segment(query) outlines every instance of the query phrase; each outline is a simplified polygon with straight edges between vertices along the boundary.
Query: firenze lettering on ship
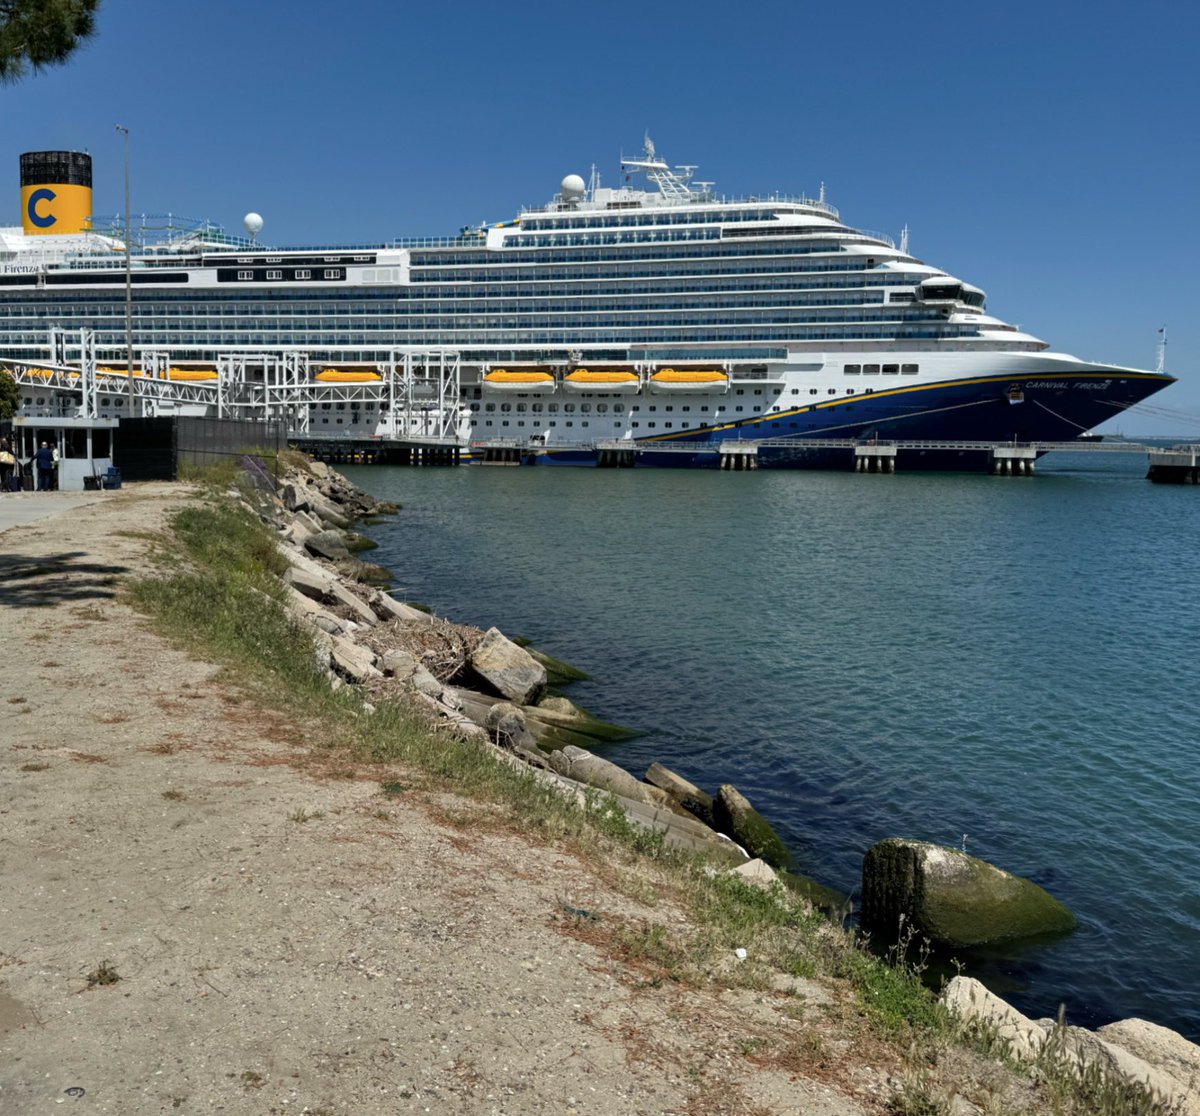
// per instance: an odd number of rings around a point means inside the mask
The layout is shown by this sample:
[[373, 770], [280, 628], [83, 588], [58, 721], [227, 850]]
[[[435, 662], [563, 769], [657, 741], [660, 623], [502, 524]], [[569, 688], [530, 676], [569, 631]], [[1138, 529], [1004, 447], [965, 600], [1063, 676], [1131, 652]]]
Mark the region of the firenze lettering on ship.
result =
[[[637, 450], [638, 464], [716, 464], [719, 442], [756, 443], [762, 467], [819, 464], [824, 440], [948, 440], [1019, 443], [1070, 440], [1174, 382], [1164, 373], [1084, 362], [986, 312], [985, 291], [911, 255], [907, 243], [848, 225], [824, 196], [723, 197], [689, 167], [670, 166], [648, 139], [639, 157], [623, 159], [620, 187], [568, 175], [549, 204], [441, 239], [397, 239], [368, 246], [272, 248], [257, 242], [263, 219], [248, 214], [246, 237], [232, 237], [210, 223], [144, 218], [130, 266], [136, 407], [139, 413], [275, 418], [301, 439], [424, 441], [471, 452], [492, 442], [547, 463], [596, 463], [606, 451]], [[0, 228], [0, 362], [13, 369], [22, 387], [21, 413], [118, 417], [126, 412], [124, 230], [118, 220], [91, 219], [91, 160], [73, 151], [22, 155], [23, 228]]]

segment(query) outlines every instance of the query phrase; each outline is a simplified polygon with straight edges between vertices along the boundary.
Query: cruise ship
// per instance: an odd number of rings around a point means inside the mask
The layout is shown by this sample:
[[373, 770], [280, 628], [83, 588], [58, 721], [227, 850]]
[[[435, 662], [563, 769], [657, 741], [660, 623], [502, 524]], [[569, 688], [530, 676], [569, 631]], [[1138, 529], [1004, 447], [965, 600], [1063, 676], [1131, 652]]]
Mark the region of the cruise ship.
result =
[[[132, 398], [137, 414], [205, 414], [281, 420], [296, 437], [353, 440], [427, 439], [460, 445], [466, 454], [504, 443], [543, 463], [596, 463], [604, 446], [637, 446], [639, 463], [713, 463], [712, 445], [729, 439], [760, 443], [763, 467], [813, 464], [825, 439], [1042, 443], [1074, 439], [1173, 382], [1168, 374], [1082, 361], [987, 313], [984, 290], [910, 255], [906, 241], [847, 225], [823, 195], [723, 197], [692, 166], [671, 166], [647, 139], [638, 157], [622, 159], [619, 186], [568, 174], [549, 204], [442, 239], [402, 239], [362, 246], [269, 248], [257, 242], [263, 221], [248, 214], [244, 238], [209, 224], [140, 218], [135, 231], [91, 217], [91, 159], [77, 152], [36, 152], [21, 156], [22, 226], [0, 229], [0, 363], [17, 375], [23, 415], [120, 417]], [[932, 445], [924, 464], [961, 466], [963, 454], [940, 455]]]

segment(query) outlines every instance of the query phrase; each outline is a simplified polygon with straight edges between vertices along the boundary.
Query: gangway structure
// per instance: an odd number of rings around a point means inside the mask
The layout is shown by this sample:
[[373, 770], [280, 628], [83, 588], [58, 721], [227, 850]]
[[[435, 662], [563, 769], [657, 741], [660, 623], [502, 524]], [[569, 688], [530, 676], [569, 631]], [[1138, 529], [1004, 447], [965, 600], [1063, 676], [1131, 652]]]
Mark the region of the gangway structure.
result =
[[[312, 437], [312, 415], [317, 408], [345, 410], [356, 428], [366, 411], [377, 417], [371, 438], [458, 447], [466, 444], [461, 434], [461, 354], [446, 348], [392, 350], [367, 373], [326, 382], [317, 377], [329, 368], [327, 361], [303, 351], [245, 351], [220, 354], [205, 372], [174, 368], [170, 352], [157, 349], [140, 350], [133, 365], [131, 386], [126, 365], [99, 366], [93, 330], [85, 329], [75, 336], [58, 329], [50, 331], [51, 361], [6, 360], [4, 364], [20, 388], [28, 389], [21, 413], [37, 417], [110, 418], [99, 405], [103, 398], [115, 412], [128, 417], [127, 399], [133, 399], [133, 418], [177, 414], [282, 423], [292, 436]], [[321, 431], [324, 441], [337, 436]]]

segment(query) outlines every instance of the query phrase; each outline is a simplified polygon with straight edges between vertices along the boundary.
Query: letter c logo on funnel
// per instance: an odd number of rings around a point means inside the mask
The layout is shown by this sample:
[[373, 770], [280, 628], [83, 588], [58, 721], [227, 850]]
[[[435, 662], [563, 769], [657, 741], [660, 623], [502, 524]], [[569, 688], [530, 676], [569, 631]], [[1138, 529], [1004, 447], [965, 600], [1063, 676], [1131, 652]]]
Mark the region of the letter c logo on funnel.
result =
[[49, 228], [57, 222], [57, 218], [52, 214], [40, 215], [37, 211], [37, 207], [40, 202], [52, 202], [56, 197], [55, 191], [44, 188], [32, 192], [29, 196], [27, 207], [27, 213], [32, 224], [39, 228]]

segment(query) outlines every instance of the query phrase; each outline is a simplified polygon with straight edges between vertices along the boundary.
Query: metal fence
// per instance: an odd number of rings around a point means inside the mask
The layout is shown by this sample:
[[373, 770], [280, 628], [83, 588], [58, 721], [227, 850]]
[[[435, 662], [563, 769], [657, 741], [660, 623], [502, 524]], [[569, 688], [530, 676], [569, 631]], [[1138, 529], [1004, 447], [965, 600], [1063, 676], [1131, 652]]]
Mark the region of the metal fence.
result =
[[114, 439], [114, 458], [124, 480], [178, 480], [180, 466], [207, 466], [253, 453], [276, 454], [287, 448], [285, 424], [264, 422], [182, 416], [122, 419]]

